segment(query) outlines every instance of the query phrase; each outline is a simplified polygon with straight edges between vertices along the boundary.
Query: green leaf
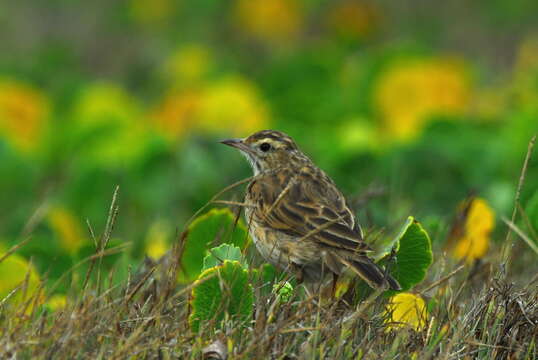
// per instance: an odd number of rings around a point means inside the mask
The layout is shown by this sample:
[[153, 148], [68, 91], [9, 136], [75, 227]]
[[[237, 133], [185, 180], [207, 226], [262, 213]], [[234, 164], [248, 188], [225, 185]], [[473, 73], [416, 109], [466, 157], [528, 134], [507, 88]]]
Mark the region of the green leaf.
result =
[[279, 275], [275, 267], [269, 263], [265, 263], [260, 266], [259, 270], [261, 274], [261, 278], [264, 283], [271, 283], [277, 281]]
[[219, 327], [226, 314], [232, 319], [244, 323], [248, 321], [252, 316], [253, 310], [253, 289], [249, 281], [248, 271], [244, 269], [238, 261], [231, 261], [225, 260], [223, 264], [204, 271], [197, 280], [192, 291], [192, 298], [191, 303], [192, 309], [192, 313], [189, 318], [189, 323], [193, 331], [196, 332], [207, 323], [212, 324]]
[[266, 296], [270, 295], [273, 289], [273, 283], [279, 281], [279, 273], [274, 266], [268, 263], [264, 263], [258, 268], [250, 268], [249, 271], [251, 276], [251, 280], [259, 290], [261, 295]]
[[401, 285], [402, 291], [406, 291], [422, 281], [426, 275], [428, 267], [433, 263], [433, 257], [430, 238], [422, 226], [410, 216], [396, 240], [395, 248], [396, 252], [395, 260], [390, 266], [389, 271], [392, 275]]
[[294, 288], [290, 282], [287, 281], [283, 283], [277, 283], [273, 284], [273, 292], [276, 292], [278, 297], [279, 297], [280, 301], [284, 302], [288, 302], [291, 298], [292, 297]]
[[237, 247], [233, 245], [227, 244], [221, 244], [220, 246], [213, 248], [209, 250], [209, 254], [204, 257], [202, 270], [206, 270], [213, 267], [221, 265], [225, 260], [236, 261], [241, 262], [242, 266], [246, 268], [246, 264], [243, 260], [241, 250]]
[[234, 245], [242, 249], [248, 245], [248, 239], [247, 230], [242, 221], [238, 221], [237, 226], [235, 226], [235, 215], [228, 209], [213, 209], [194, 220], [188, 228], [188, 232], [183, 253], [181, 259], [181, 270], [178, 276], [179, 283], [188, 283], [194, 281], [203, 269], [203, 262], [204, 258], [207, 254], [207, 250], [212, 243], [217, 240]]

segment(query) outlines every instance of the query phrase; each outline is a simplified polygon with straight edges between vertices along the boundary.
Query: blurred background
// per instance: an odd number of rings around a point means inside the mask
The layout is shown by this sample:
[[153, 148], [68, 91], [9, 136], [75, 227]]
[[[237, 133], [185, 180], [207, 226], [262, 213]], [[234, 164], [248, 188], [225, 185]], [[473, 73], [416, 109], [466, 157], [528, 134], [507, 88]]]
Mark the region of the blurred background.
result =
[[[222, 138], [245, 136], [262, 129], [278, 129], [293, 136], [305, 152], [336, 181], [355, 207], [366, 229], [395, 229], [412, 214], [429, 230], [436, 249], [442, 249], [461, 202], [474, 192], [496, 218], [492, 242], [501, 244], [507, 231], [499, 219], [511, 215], [519, 175], [531, 136], [538, 130], [538, 2], [532, 0], [455, 2], [364, 0], [218, 0], [38, 1], [21, 0], [0, 3], [0, 253], [30, 236], [31, 240], [18, 251], [20, 263], [53, 282], [95, 249], [87, 224], [99, 235], [104, 228], [114, 188], [120, 185], [119, 212], [113, 238], [118, 243], [129, 243], [127, 264], [137, 264], [145, 253], [156, 257], [169, 247], [189, 217], [223, 187], [251, 175], [248, 165], [238, 153], [217, 143]], [[531, 162], [520, 200], [527, 216], [521, 226], [530, 233], [538, 228], [537, 156]], [[224, 195], [223, 199], [241, 199], [241, 188]]]

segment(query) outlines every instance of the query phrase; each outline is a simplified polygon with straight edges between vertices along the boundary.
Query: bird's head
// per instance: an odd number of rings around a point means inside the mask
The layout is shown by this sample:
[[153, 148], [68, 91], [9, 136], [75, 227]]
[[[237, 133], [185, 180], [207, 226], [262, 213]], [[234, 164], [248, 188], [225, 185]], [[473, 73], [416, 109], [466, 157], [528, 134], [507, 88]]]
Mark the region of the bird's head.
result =
[[270, 130], [264, 130], [255, 133], [245, 138], [229, 139], [220, 142], [224, 144], [238, 149], [248, 160], [253, 169], [255, 175], [261, 172], [267, 171], [286, 166], [293, 166], [298, 162], [307, 160], [306, 156], [301, 153], [292, 138], [286, 134], [278, 131]]

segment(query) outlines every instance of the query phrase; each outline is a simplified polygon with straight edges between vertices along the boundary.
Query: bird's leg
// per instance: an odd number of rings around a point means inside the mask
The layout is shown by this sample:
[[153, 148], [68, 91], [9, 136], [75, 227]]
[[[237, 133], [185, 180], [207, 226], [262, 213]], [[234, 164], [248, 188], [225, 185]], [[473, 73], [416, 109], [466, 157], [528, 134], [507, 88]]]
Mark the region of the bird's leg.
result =
[[331, 298], [333, 298], [334, 299], [336, 294], [337, 280], [338, 282], [339, 275], [335, 273], [332, 273], [333, 277], [332, 285]]
[[304, 272], [301, 266], [294, 263], [291, 263], [291, 267], [294, 273], [295, 273], [295, 277], [297, 282], [297, 284], [302, 284], [304, 281]]
[[[307, 297], [312, 297], [311, 291], [305, 282], [305, 272], [302, 266], [299, 265], [292, 262], [290, 266], [295, 275], [295, 278], [298, 286], [303, 284], [303, 287], [306, 293]], [[308, 305], [311, 306], [311, 304]]]

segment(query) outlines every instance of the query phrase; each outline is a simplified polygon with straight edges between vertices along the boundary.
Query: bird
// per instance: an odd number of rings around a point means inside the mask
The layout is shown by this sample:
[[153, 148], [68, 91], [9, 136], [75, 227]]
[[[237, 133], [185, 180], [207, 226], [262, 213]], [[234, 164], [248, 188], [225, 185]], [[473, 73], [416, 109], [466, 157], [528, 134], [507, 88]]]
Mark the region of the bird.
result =
[[298, 282], [319, 283], [326, 274], [333, 273], [333, 295], [338, 277], [349, 268], [374, 289], [393, 290], [402, 290], [398, 281], [373, 261], [369, 255], [372, 251], [365, 241], [361, 228], [344, 196], [329, 176], [319, 168], [298, 147], [295, 141], [287, 134], [274, 130], [261, 130], [247, 137], [222, 140], [221, 143], [237, 149], [245, 156], [253, 170], [254, 175], [247, 187], [244, 202], [245, 216], [250, 235], [258, 251], [265, 260], [281, 270], [293, 272]]

